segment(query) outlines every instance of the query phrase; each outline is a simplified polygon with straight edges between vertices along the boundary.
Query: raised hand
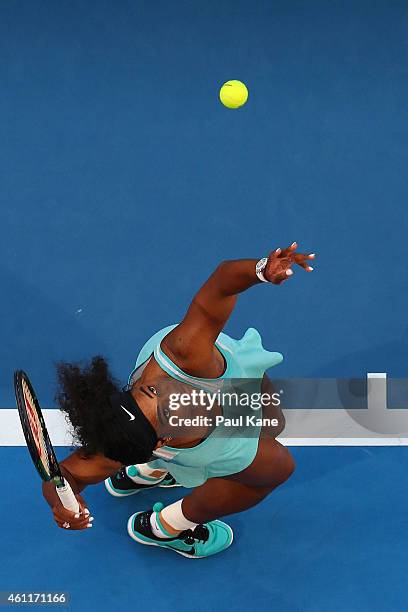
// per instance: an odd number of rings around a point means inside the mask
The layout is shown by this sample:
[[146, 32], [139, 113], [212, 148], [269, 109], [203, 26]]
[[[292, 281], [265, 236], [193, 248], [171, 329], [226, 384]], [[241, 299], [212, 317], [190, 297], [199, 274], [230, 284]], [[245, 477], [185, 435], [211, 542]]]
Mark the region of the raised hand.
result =
[[316, 258], [314, 253], [309, 254], [297, 253], [296, 250], [298, 246], [295, 241], [292, 245], [284, 249], [278, 248], [271, 252], [268, 258], [268, 261], [264, 271], [264, 275], [267, 280], [273, 284], [280, 285], [291, 276], [293, 275], [293, 271], [291, 268], [295, 263], [308, 272], [312, 272], [314, 268], [309, 265], [308, 261]]

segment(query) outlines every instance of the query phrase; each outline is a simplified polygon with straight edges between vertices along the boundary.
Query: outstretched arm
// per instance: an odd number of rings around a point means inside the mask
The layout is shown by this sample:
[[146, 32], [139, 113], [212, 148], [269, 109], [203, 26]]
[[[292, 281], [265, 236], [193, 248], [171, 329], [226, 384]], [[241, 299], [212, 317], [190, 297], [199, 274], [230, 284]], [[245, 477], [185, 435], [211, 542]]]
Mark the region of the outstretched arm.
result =
[[[162, 344], [163, 348], [176, 363], [185, 370], [193, 374], [202, 375], [202, 364], [210, 363], [214, 358], [214, 342], [226, 323], [236, 303], [238, 294], [261, 282], [257, 276], [255, 270], [257, 259], [244, 259], [240, 260], [226, 261], [221, 263], [195, 296], [182, 322], [167, 336]], [[269, 255], [268, 260], [264, 273], [265, 278], [272, 284], [279, 285], [289, 278], [293, 273], [291, 266], [297, 264], [309, 272], [313, 270], [307, 260], [314, 259], [314, 254], [307, 255], [296, 252], [297, 244], [293, 243], [290, 247], [283, 249], [276, 249]]]
[[62, 506], [53, 483], [49, 482], [43, 482], [43, 493], [44, 497], [52, 509], [54, 515], [54, 519], [58, 526], [62, 528], [65, 523], [69, 523], [71, 529], [86, 529], [89, 521], [84, 511], [86, 506], [84, 500], [79, 494], [87, 485], [99, 483], [115, 473], [122, 465], [101, 455], [96, 455], [89, 457], [85, 455], [80, 448], [66, 458], [60, 464], [61, 472], [64, 477], [69, 483], [80, 505], [80, 513], [77, 519], [73, 513]]

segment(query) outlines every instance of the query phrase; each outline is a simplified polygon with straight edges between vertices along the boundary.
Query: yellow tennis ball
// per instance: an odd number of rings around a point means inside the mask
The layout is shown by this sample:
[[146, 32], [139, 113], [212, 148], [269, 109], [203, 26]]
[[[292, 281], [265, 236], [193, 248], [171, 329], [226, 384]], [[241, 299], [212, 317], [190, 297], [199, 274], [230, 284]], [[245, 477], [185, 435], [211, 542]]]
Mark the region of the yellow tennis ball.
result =
[[239, 108], [245, 104], [248, 98], [248, 90], [245, 84], [240, 81], [236, 80], [230, 80], [225, 83], [222, 86], [219, 94], [222, 104], [228, 108], [233, 109]]

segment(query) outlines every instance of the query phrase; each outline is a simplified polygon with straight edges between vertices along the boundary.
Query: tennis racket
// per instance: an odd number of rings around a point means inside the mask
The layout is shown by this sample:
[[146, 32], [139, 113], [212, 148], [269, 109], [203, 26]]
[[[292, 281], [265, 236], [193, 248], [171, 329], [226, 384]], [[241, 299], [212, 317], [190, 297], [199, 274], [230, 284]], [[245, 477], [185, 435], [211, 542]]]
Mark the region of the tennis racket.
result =
[[51, 481], [55, 484], [57, 493], [62, 504], [65, 508], [76, 513], [79, 513], [79, 504], [68, 482], [64, 479], [48, 434], [40, 406], [28, 377], [24, 371], [19, 370], [14, 373], [14, 387], [18, 411], [25, 439], [33, 462], [39, 474], [43, 481]]

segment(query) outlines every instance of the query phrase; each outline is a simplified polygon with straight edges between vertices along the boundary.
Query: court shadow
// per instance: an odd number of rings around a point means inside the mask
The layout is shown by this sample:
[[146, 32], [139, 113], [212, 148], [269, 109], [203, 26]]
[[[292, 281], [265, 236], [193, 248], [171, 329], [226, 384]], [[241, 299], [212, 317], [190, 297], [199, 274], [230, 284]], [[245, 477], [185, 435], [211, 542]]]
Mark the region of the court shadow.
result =
[[[398, 339], [351, 353], [345, 354], [330, 361], [325, 365], [311, 371], [309, 376], [313, 377], [356, 378], [365, 377], [368, 372], [386, 372], [389, 377], [402, 377], [404, 378], [408, 376], [408, 365], [407, 361], [408, 349], [408, 326]], [[396, 354], [402, 357], [396, 361]]]

